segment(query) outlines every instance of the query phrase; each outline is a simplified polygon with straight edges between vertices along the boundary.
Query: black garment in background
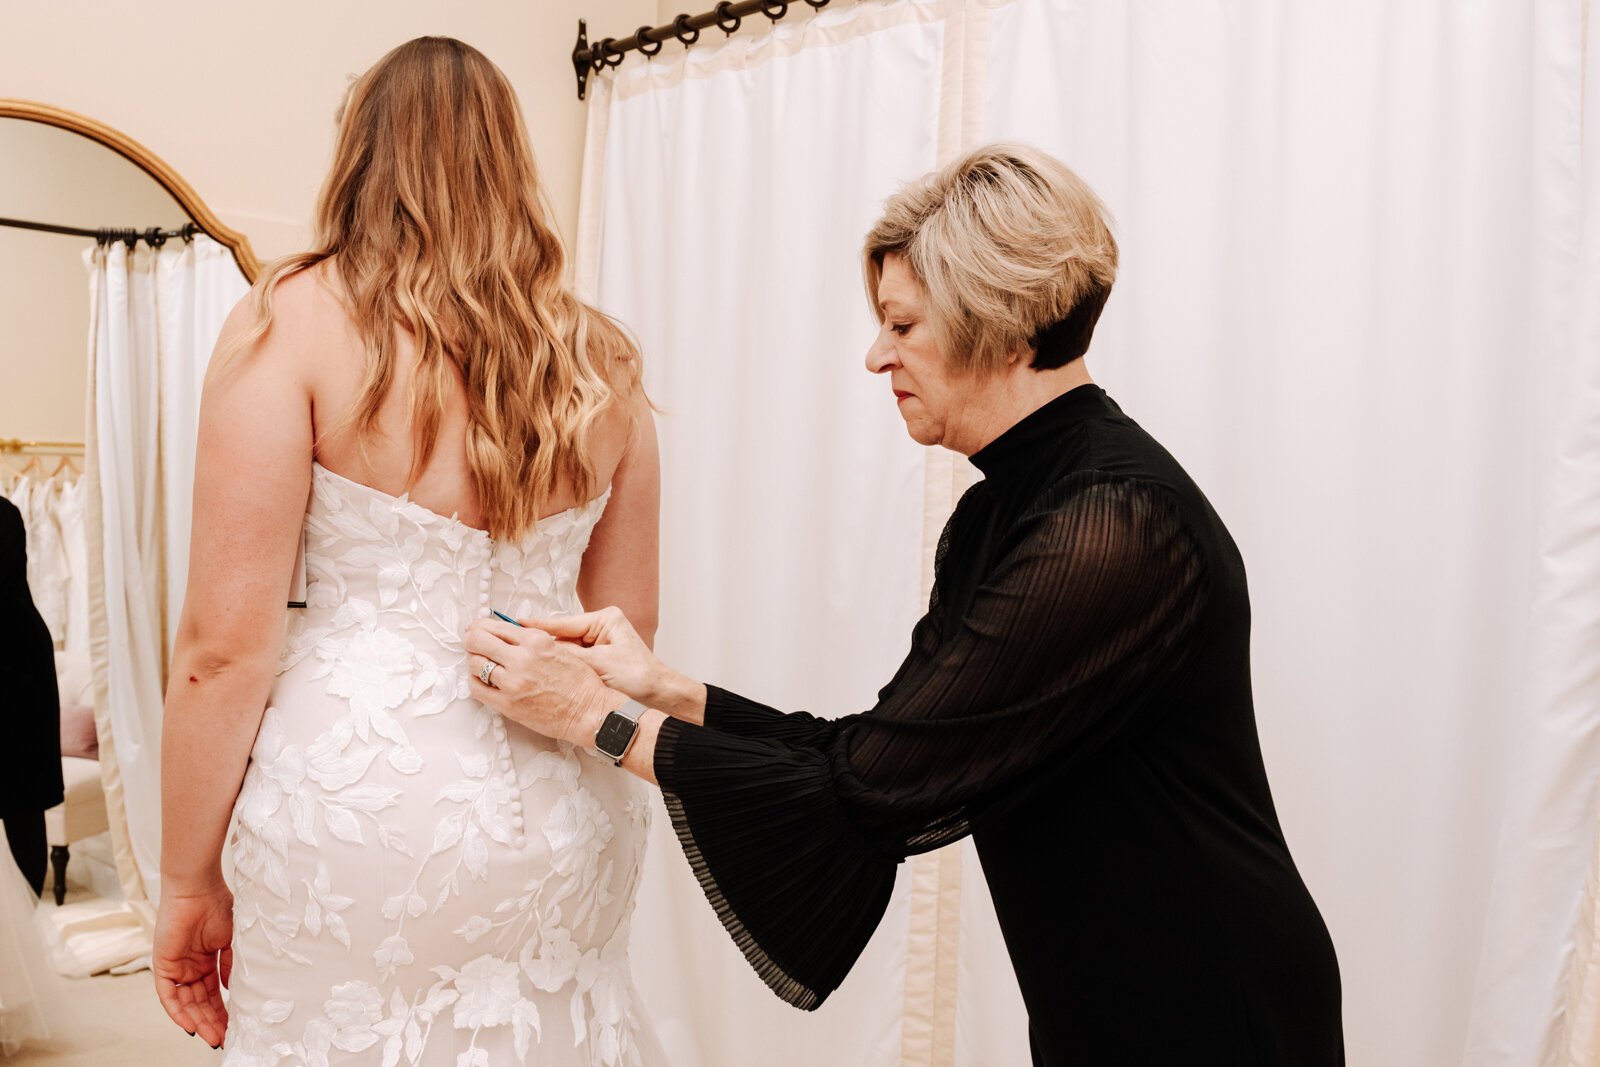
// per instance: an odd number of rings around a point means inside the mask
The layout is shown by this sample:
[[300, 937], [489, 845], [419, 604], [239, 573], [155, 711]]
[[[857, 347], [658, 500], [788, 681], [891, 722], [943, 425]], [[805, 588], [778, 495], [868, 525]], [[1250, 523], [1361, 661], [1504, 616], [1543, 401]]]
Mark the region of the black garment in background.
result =
[[[42, 827], [42, 812], [62, 802], [64, 789], [60, 753], [60, 713], [52, 638], [32, 599], [27, 583], [25, 528], [19, 511], [10, 501], [0, 497], [0, 692], [0, 715], [0, 820], [4, 821], [8, 837], [15, 832], [25, 839], [33, 839], [36, 824]], [[37, 841], [37, 868], [31, 858], [18, 854], [18, 863], [38, 890], [42, 888], [46, 850], [41, 832]], [[35, 850], [31, 840], [13, 841], [11, 850]]]
[[3, 823], [10, 851], [17, 864], [35, 895], [42, 894], [47, 868], [48, 845], [44, 810], [23, 814], [13, 814], [5, 817]]
[[777, 711], [712, 687], [703, 728], [669, 719], [661, 730], [654, 762], [679, 839], [720, 918], [763, 979], [791, 1004], [814, 1009], [842, 981], [882, 916], [901, 859], [973, 834], [1027, 1008], [1036, 1065], [1267, 1064], [1313, 1067], [1343, 1063], [1339, 975], [1331, 939], [1284, 843], [1260, 753], [1250, 688], [1248, 599], [1243, 561], [1223, 524], [1178, 463], [1095, 386], [1082, 386], [1034, 412], [972, 458], [986, 477], [963, 498], [944, 531], [929, 610], [913, 631], [911, 652], [873, 710], [834, 721]]

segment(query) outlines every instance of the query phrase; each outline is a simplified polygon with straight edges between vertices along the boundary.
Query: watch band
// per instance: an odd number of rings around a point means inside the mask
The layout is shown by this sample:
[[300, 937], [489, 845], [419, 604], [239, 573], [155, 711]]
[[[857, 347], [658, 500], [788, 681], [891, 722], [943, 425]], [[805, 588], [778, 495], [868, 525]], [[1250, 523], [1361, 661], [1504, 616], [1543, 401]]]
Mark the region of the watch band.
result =
[[638, 720], [646, 709], [639, 702], [630, 699], [619, 708], [610, 712], [602, 723], [595, 736], [595, 747], [597, 751], [611, 759], [615, 765], [620, 765], [637, 736], [639, 728]]

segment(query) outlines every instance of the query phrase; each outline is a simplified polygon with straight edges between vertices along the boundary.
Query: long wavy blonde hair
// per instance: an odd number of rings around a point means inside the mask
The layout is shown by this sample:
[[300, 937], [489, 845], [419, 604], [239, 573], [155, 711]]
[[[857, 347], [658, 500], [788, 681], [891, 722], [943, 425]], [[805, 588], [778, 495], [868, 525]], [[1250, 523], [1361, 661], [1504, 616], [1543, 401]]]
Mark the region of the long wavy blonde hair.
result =
[[436, 446], [448, 389], [459, 381], [468, 404], [466, 455], [485, 524], [496, 537], [516, 537], [534, 526], [549, 498], [568, 487], [587, 500], [598, 490], [589, 437], [610, 403], [639, 386], [639, 351], [617, 323], [576, 297], [565, 280], [565, 252], [541, 186], [517, 98], [505, 75], [479, 51], [451, 37], [420, 37], [395, 48], [352, 84], [339, 114], [333, 166], [318, 198], [314, 247], [271, 263], [253, 287], [254, 322], [220, 358], [225, 359], [258, 341], [272, 325], [274, 287], [283, 278], [328, 259], [342, 280], [367, 357], [363, 385], [339, 429], [353, 427], [364, 443], [377, 428], [379, 411], [395, 377], [397, 323], [414, 338], [417, 361], [409, 392], [414, 442], [408, 489], [423, 473]]

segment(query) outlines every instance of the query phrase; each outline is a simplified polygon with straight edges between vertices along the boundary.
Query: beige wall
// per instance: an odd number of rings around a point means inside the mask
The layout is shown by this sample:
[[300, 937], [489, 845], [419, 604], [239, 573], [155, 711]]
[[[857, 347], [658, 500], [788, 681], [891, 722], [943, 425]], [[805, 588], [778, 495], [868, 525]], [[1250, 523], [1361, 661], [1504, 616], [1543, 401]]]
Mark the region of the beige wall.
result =
[[[220, 3], [215, 0], [148, 0], [135, 4], [5, 3], [5, 31], [0, 34], [0, 96], [42, 101], [90, 115], [137, 139], [175, 168], [226, 223], [245, 232], [263, 260], [302, 247], [309, 235], [309, 219], [331, 148], [332, 117], [349, 76], [359, 73], [395, 45], [420, 34], [452, 34], [480, 48], [506, 72], [519, 94], [560, 225], [570, 244], [576, 221], [585, 111], [578, 99], [570, 56], [580, 16], [602, 35], [620, 36], [657, 15], [658, 0], [478, 0], [453, 3], [419, 0], [281, 0], [273, 5]], [[73, 384], [45, 381], [17, 363], [60, 341], [23, 332], [21, 323], [0, 321], [0, 331], [9, 331], [0, 351], [0, 435], [82, 440], [81, 386], [83, 321], [71, 324], [80, 347], [64, 355]], [[130, 220], [42, 219], [78, 225], [154, 223]], [[0, 169], [16, 169], [20, 161], [0, 148]], [[0, 216], [17, 216], [9, 208], [0, 182]], [[7, 405], [6, 395], [33, 398], [31, 405]]]
[[265, 259], [299, 246], [329, 154], [333, 113], [347, 82], [397, 43], [427, 32], [457, 36], [480, 48], [505, 70], [519, 93], [562, 225], [570, 237], [576, 213], [584, 118], [569, 57], [580, 16], [597, 25], [638, 26], [656, 13], [655, 0], [543, 0], [448, 3], [419, 0], [283, 0], [270, 6], [217, 3], [213, 0], [150, 0], [137, 4], [7, 4], [0, 42], [0, 95], [37, 99], [92, 115], [140, 140], [175, 167], [226, 222], [247, 231]]
[[[83, 253], [91, 242], [84, 238], [0, 227], [0, 439], [83, 441], [89, 299]], [[0, 216], [83, 227], [178, 228], [187, 218], [180, 206], [140, 168], [86, 138], [39, 123], [0, 118]]]

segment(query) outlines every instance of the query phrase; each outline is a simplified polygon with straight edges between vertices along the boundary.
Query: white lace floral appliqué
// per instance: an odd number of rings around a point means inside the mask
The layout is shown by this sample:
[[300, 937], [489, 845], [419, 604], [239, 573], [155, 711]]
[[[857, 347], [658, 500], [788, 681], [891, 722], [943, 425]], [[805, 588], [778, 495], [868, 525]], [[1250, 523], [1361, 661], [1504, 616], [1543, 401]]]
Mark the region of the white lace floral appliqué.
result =
[[608, 762], [509, 725], [470, 698], [462, 638], [467, 621], [493, 607], [524, 618], [579, 611], [575, 587], [581, 558], [610, 494], [544, 520], [518, 544], [497, 543], [483, 532], [317, 467], [306, 521], [307, 607], [292, 617], [275, 685], [235, 810], [235, 961], [225, 1067], [359, 1064], [459, 1067], [507, 1063], [609, 1067], [654, 1064], [653, 1041], [636, 1017], [627, 953], [629, 923], [650, 812], [641, 786]]

